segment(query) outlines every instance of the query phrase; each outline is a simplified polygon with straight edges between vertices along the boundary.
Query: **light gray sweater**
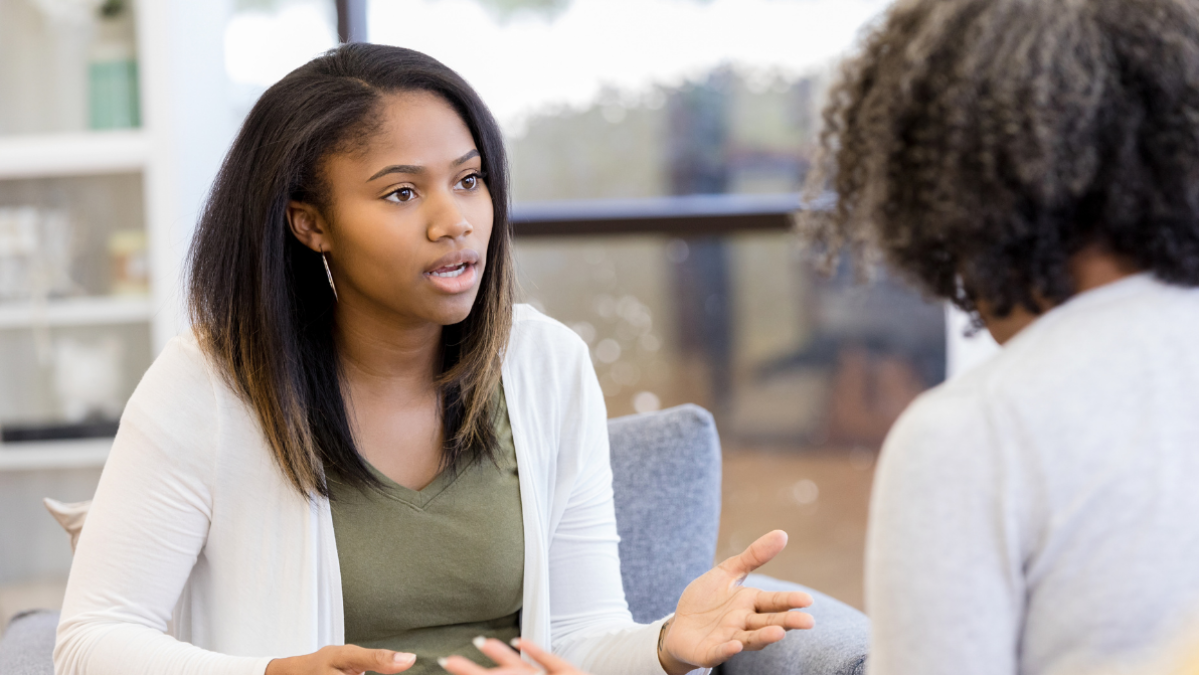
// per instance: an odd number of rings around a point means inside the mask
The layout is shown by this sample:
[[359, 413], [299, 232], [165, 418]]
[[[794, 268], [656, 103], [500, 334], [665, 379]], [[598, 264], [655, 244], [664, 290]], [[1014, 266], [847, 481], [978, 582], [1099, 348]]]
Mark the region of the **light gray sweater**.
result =
[[873, 675], [1038, 675], [1095, 672], [1148, 656], [1157, 646], [1193, 624], [1199, 605], [1199, 290], [1170, 287], [1142, 274], [1080, 295], [1036, 320], [987, 363], [921, 396], [898, 421], [883, 449], [873, 495], [867, 557], [867, 609], [875, 625], [868, 671]]

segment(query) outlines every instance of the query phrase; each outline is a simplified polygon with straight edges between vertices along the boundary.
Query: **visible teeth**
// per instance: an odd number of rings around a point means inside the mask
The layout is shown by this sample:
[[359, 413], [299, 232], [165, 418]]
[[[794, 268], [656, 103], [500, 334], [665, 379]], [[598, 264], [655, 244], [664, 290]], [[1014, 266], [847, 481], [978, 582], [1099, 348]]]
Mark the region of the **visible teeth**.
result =
[[443, 272], [439, 272], [435, 271], [430, 273], [434, 276], [445, 278], [451, 278], [459, 276], [465, 272], [467, 266], [464, 262], [449, 271]]

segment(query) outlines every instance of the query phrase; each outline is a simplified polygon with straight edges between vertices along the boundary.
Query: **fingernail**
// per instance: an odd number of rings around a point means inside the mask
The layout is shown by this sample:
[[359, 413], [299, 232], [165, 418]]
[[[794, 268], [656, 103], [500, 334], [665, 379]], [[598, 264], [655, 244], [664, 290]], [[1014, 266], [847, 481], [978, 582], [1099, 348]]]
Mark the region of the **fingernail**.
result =
[[483, 636], [478, 636], [472, 640], [473, 645], [478, 649], [482, 649], [486, 642], [486, 638]]
[[439, 657], [437, 660], [438, 665], [444, 669], [447, 664], [448, 664], [448, 659], [444, 657]]
[[520, 648], [520, 638], [515, 638], [510, 641], [511, 646], [518, 649]]
[[416, 657], [415, 654], [409, 653], [398, 652], [394, 654], [393, 659], [397, 663], [404, 663], [414, 661]]

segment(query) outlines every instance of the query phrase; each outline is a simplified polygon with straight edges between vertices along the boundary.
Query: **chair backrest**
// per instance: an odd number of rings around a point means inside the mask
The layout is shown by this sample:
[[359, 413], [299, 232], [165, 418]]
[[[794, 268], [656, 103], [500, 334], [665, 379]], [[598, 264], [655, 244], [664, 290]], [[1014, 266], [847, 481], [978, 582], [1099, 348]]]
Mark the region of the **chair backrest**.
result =
[[638, 622], [647, 623], [673, 612], [681, 593], [692, 580], [709, 570], [714, 562], [720, 514], [721, 476], [721, 452], [719, 439], [711, 413], [698, 406], [689, 404], [658, 412], [615, 418], [609, 424], [615, 507], [619, 534], [621, 566], [625, 592], [633, 617]]
[[[696, 405], [686, 405], [656, 413], [616, 418], [609, 422], [616, 516], [619, 534], [622, 575], [627, 599], [635, 621], [647, 623], [673, 612], [679, 597], [690, 581], [709, 570], [714, 561], [720, 513], [721, 457], [719, 440], [711, 414]], [[809, 591], [817, 601], [808, 611], [816, 618], [817, 627], [809, 631], [793, 631], [781, 642], [758, 652], [741, 653], [722, 666], [723, 675], [862, 675], [869, 642], [869, 621], [861, 612], [827, 596], [798, 585], [752, 574], [745, 585], [772, 591]]]

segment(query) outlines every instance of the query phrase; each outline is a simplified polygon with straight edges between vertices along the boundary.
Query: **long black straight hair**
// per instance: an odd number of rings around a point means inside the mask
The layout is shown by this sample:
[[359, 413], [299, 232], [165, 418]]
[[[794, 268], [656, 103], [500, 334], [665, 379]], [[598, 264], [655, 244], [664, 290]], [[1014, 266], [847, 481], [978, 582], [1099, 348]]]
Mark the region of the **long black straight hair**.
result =
[[254, 410], [280, 469], [303, 494], [327, 496], [326, 469], [334, 469], [349, 483], [362, 486], [378, 484], [356, 448], [346, 408], [334, 331], [334, 295], [326, 281], [320, 255], [301, 244], [290, 231], [285, 209], [292, 199], [314, 204], [331, 223], [329, 196], [323, 173], [324, 159], [333, 154], [353, 151], [370, 143], [379, 124], [385, 94], [421, 90], [443, 97], [463, 119], [480, 151], [483, 173], [493, 202], [494, 222], [479, 293], [467, 319], [442, 330], [442, 368], [437, 380], [444, 428], [443, 468], [454, 470], [495, 454], [494, 428], [501, 359], [510, 331], [514, 290], [506, 156], [499, 127], [475, 91], [455, 72], [427, 55], [399, 47], [351, 43], [337, 48], [298, 68], [267, 90], [252, 108], [218, 174], [203, 211], [190, 252], [189, 309], [198, 342]]

